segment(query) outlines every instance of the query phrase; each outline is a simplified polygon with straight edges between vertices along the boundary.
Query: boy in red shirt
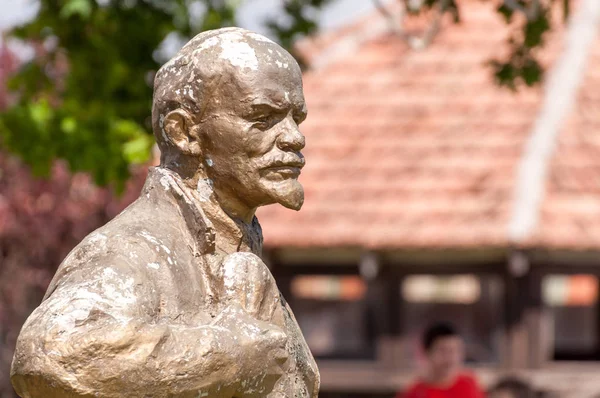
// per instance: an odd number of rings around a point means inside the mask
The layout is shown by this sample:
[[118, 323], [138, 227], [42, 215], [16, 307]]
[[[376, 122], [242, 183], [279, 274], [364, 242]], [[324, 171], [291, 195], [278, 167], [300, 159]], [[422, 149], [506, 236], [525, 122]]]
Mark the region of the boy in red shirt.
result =
[[473, 377], [462, 370], [465, 353], [463, 340], [452, 326], [447, 324], [438, 324], [429, 328], [423, 336], [422, 344], [426, 355], [427, 365], [425, 375], [408, 389], [405, 394], [399, 393], [395, 398], [484, 398], [484, 394]]

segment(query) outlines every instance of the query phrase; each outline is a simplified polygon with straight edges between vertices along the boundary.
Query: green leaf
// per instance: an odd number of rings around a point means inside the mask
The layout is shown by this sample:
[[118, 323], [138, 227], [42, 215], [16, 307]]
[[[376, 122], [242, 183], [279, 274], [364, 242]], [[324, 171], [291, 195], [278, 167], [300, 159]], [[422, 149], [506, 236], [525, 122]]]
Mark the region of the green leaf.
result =
[[570, 0], [562, 0], [563, 6], [563, 20], [566, 22], [568, 19], [570, 15], [571, 11], [571, 4]]
[[524, 65], [521, 70], [521, 75], [524, 81], [527, 86], [532, 86], [542, 80], [543, 70], [541, 66], [537, 61], [533, 59], [529, 59]]
[[29, 104], [29, 111], [31, 119], [39, 130], [45, 130], [49, 127], [50, 121], [53, 115], [53, 112], [49, 105], [47, 101], [41, 100]]
[[544, 12], [540, 12], [537, 18], [533, 20], [528, 20], [524, 28], [524, 45], [529, 48], [537, 47], [543, 44], [543, 36], [546, 32], [550, 30], [550, 23], [547, 14]]
[[66, 117], [62, 119], [61, 124], [60, 126], [62, 131], [66, 134], [70, 134], [74, 133], [77, 129], [77, 121], [72, 117]]
[[514, 12], [513, 9], [509, 7], [504, 3], [503, 2], [501, 6], [497, 8], [497, 10], [504, 18], [506, 23], [511, 23]]
[[514, 67], [511, 63], [506, 63], [498, 61], [492, 61], [490, 64], [494, 71], [494, 76], [498, 85], [514, 90], [516, 89], [515, 81], [517, 77], [518, 73]]
[[153, 145], [154, 141], [150, 136], [146, 135], [141, 135], [134, 139], [123, 144], [123, 154], [128, 163], [133, 164], [140, 164], [145, 162], [149, 159], [152, 145]]
[[112, 130], [115, 136], [121, 139], [127, 139], [136, 138], [140, 136], [145, 134], [144, 130], [139, 124], [134, 121], [130, 120], [119, 120], [114, 122]]
[[[98, 184], [113, 184], [116, 188], [123, 187], [128, 175], [129, 165], [148, 159], [153, 141], [151, 129], [152, 83], [150, 78], [161, 66], [153, 55], [168, 34], [174, 33], [182, 37], [191, 37], [203, 29], [213, 29], [236, 24], [236, 12], [242, 0], [201, 0], [206, 9], [202, 23], [192, 23], [188, 8], [190, 0], [108, 0], [99, 6], [96, 0], [39, 0], [39, 10], [34, 19], [8, 33], [12, 37], [38, 42], [50, 37], [58, 43], [57, 47], [49, 50], [21, 67], [9, 84], [18, 101], [13, 107], [0, 113], [0, 145], [20, 156], [38, 174], [46, 174], [55, 159], [65, 159], [72, 171], [89, 172]], [[318, 28], [318, 20], [315, 11], [333, 0], [285, 0], [284, 10], [291, 24], [282, 24], [280, 18], [274, 27], [276, 39], [294, 55], [294, 40], [299, 36], [315, 33]]]
[[74, 15], [78, 15], [85, 19], [89, 18], [91, 14], [92, 10], [92, 5], [91, 0], [69, 0], [62, 8], [60, 12], [60, 17], [63, 19], [68, 19]]

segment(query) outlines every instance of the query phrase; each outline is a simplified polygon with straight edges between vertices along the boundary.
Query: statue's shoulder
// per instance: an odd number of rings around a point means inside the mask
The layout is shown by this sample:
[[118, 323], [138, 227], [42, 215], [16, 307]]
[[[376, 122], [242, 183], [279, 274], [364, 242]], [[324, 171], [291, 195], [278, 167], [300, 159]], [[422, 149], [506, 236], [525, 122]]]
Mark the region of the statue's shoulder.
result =
[[47, 296], [60, 284], [68, 284], [75, 283], [84, 277], [90, 279], [97, 275], [101, 275], [106, 269], [116, 270], [125, 276], [143, 280], [148, 272], [148, 265], [166, 263], [173, 247], [169, 248], [175, 241], [183, 241], [182, 237], [173, 236], [179, 232], [176, 227], [168, 223], [169, 218], [160, 217], [161, 211], [154, 214], [148, 213], [148, 205], [143, 199], [139, 199], [108, 223], [89, 234], [76, 246], [72, 249], [59, 266], [46, 295]]
[[91, 278], [102, 273], [106, 270], [139, 280], [148, 279], [161, 279], [157, 273], [169, 279], [167, 274], [172, 273], [175, 266], [191, 263], [191, 257], [196, 252], [202, 252], [199, 242], [205, 234], [205, 224], [199, 222], [195, 214], [187, 214], [184, 210], [189, 207], [182, 206], [175, 192], [170, 192], [174, 187], [161, 179], [164, 175], [151, 171], [139, 198], [106, 224], [86, 236], [67, 256], [60, 265], [46, 295], [47, 296], [60, 285], [79, 283], [82, 279]]

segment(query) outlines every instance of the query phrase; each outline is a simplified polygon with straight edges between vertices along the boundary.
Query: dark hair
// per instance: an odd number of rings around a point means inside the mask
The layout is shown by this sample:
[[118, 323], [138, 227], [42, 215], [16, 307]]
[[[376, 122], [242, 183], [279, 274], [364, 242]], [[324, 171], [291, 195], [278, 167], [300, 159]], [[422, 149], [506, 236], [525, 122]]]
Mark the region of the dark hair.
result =
[[516, 398], [532, 398], [537, 396], [534, 391], [532, 387], [525, 381], [519, 378], [513, 377], [506, 377], [497, 382], [497, 383], [490, 391], [490, 393], [502, 391], [508, 391]]
[[459, 334], [452, 324], [446, 323], [436, 323], [427, 328], [423, 336], [422, 342], [423, 348], [427, 351], [429, 351], [437, 339], [448, 337], [458, 336]]

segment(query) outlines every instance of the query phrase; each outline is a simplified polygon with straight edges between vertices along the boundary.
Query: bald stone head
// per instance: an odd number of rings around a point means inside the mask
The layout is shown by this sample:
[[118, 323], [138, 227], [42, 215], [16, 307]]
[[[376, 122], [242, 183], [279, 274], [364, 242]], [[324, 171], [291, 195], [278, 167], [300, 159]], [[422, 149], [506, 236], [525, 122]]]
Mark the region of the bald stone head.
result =
[[184, 177], [197, 176], [198, 189], [210, 188], [221, 205], [229, 212], [244, 218], [262, 204], [278, 203], [296, 210], [302, 206], [304, 196], [302, 187], [297, 180], [305, 160], [300, 152], [304, 145], [304, 138], [297, 126], [306, 118], [306, 108], [302, 89], [301, 70], [292, 56], [277, 44], [258, 34], [239, 28], [226, 28], [201, 33], [185, 45], [176, 56], [160, 69], [155, 78], [153, 112], [153, 128], [161, 153], [161, 166], [173, 169]]

